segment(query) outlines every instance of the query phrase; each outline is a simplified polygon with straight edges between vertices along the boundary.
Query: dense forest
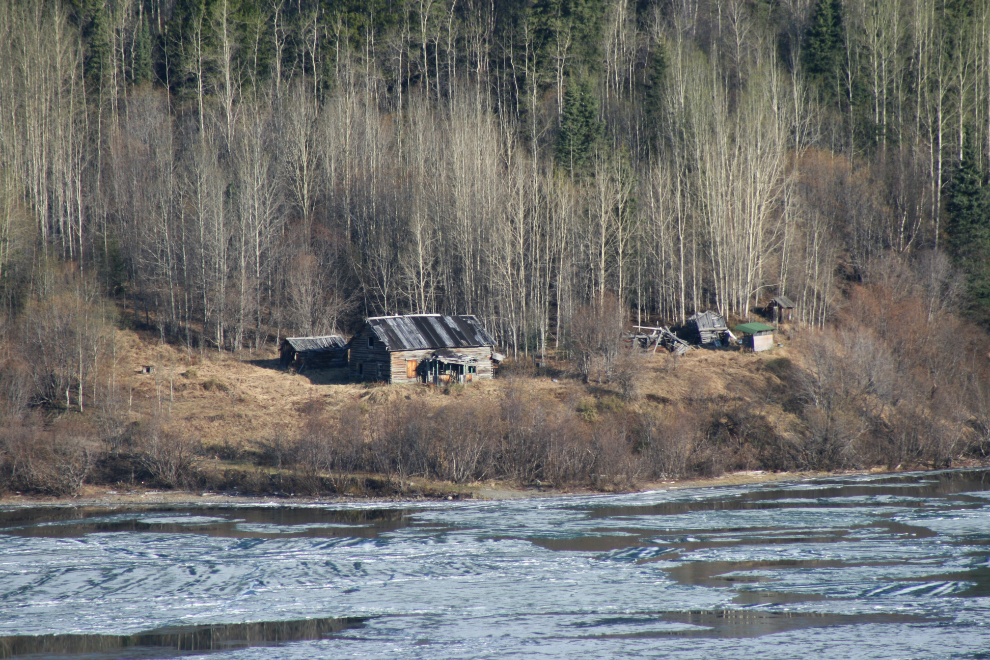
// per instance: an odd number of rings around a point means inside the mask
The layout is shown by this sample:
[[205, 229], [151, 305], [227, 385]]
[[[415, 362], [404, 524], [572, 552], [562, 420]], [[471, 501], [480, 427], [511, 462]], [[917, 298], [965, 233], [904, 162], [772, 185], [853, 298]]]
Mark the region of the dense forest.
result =
[[[929, 328], [956, 311], [979, 323], [990, 318], [990, 6], [986, 0], [27, 0], [0, 0], [0, 288], [7, 355], [32, 355], [30, 366], [4, 366], [36, 374], [22, 387], [6, 377], [4, 401], [63, 402], [82, 411], [87, 394], [114, 388], [104, 366], [115, 359], [112, 330], [121, 314], [176, 346], [227, 351], [257, 350], [282, 335], [347, 332], [362, 316], [414, 312], [475, 313], [514, 356], [543, 356], [566, 347], [574, 316], [617, 298], [631, 321], [676, 323], [704, 308], [742, 319], [773, 294], [792, 297], [802, 327], [825, 328], [851, 308], [868, 327], [895, 295], [908, 295]], [[918, 362], [932, 396], [947, 376]], [[871, 306], [857, 305], [852, 287], [886, 294]]]

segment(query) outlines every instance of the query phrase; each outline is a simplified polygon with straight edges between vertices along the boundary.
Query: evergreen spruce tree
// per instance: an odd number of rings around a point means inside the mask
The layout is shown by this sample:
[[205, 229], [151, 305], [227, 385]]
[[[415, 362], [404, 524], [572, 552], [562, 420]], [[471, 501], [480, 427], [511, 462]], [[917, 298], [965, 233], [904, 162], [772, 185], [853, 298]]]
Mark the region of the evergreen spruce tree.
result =
[[87, 79], [94, 88], [101, 89], [104, 80], [110, 73], [110, 16], [105, 5], [99, 3], [94, 5], [87, 31], [88, 41], [88, 56], [85, 60], [84, 68]]
[[152, 80], [153, 69], [153, 44], [147, 16], [143, 14], [137, 27], [133, 47], [131, 78], [134, 83], [138, 84]]
[[813, 78], [818, 80], [824, 85], [826, 93], [835, 93], [835, 82], [841, 78], [844, 58], [844, 40], [842, 24], [842, 9], [841, 0], [818, 0], [810, 25], [806, 33], [801, 58], [805, 72]]
[[564, 104], [556, 149], [557, 163], [569, 172], [572, 177], [582, 175], [586, 170], [597, 142], [603, 132], [603, 126], [597, 115], [597, 102], [590, 82], [586, 79], [578, 81], [572, 79], [567, 86], [564, 96]]
[[647, 121], [647, 127], [650, 143], [654, 143], [660, 132], [660, 125], [663, 114], [664, 100], [666, 88], [666, 80], [668, 64], [665, 51], [662, 43], [658, 43], [650, 52], [646, 64], [645, 79], [643, 83], [643, 99], [644, 111]]
[[948, 216], [946, 230], [949, 248], [957, 265], [966, 273], [968, 288], [970, 312], [981, 321], [990, 319], [990, 189], [986, 173], [981, 170], [975, 158], [975, 147], [967, 134], [962, 159], [956, 168], [946, 190], [946, 212]]

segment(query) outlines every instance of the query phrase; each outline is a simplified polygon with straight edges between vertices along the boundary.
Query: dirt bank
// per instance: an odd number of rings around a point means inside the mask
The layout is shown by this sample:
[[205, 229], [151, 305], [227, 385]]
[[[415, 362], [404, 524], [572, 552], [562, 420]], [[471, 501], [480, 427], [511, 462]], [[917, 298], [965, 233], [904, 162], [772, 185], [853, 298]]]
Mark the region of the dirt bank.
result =
[[[500, 483], [479, 483], [460, 485], [430, 483], [429, 488], [430, 496], [419, 495], [380, 497], [331, 496], [323, 497], [267, 497], [181, 490], [162, 490], [140, 487], [124, 489], [90, 485], [84, 485], [77, 495], [66, 497], [49, 497], [11, 493], [0, 497], [0, 506], [37, 506], [44, 505], [109, 506], [125, 504], [170, 505], [192, 505], [215, 504], [235, 505], [256, 504], [276, 504], [290, 506], [296, 504], [374, 502], [420, 502], [428, 500], [480, 500], [491, 501], [551, 497], [607, 494], [600, 491], [585, 489], [522, 488]], [[778, 472], [749, 471], [729, 473], [717, 477], [684, 479], [642, 484], [636, 490], [627, 492], [642, 492], [741, 485], [774, 482], [795, 482], [834, 476], [881, 474], [882, 470], [830, 472]], [[411, 488], [423, 487], [421, 480], [412, 480]]]

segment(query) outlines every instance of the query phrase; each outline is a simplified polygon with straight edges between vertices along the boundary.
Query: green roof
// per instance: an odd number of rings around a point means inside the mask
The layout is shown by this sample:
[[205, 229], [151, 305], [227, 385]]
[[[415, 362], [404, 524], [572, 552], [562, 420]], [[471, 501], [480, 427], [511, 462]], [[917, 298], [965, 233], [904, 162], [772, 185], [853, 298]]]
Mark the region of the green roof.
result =
[[737, 332], [748, 334], [757, 334], [763, 332], [775, 330], [772, 326], [757, 322], [752, 322], [738, 325], [733, 329]]

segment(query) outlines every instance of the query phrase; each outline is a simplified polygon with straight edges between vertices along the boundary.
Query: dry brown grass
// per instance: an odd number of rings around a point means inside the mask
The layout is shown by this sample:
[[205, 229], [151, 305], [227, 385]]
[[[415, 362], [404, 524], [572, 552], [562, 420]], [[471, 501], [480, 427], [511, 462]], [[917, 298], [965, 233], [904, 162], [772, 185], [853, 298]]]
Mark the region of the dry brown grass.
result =
[[[162, 476], [120, 475], [110, 454], [94, 479], [132, 489], [172, 486], [261, 494], [360, 494], [364, 496], [486, 496], [483, 491], [524, 487], [610, 491], [652, 487], [654, 481], [689, 476], [719, 478], [725, 471], [763, 480], [765, 472], [813, 469], [801, 453], [806, 434], [800, 374], [817, 334], [784, 343], [768, 353], [750, 354], [726, 350], [694, 350], [683, 356], [635, 352], [620, 358], [633, 367], [635, 388], [625, 383], [586, 383], [561, 360], [537, 368], [532, 362], [509, 363], [497, 379], [455, 388], [349, 383], [344, 369], [297, 374], [280, 368], [275, 351], [241, 355], [189, 352], [127, 330], [119, 332], [118, 377], [127, 419], [129, 461], [145, 472], [154, 453], [148, 437], [158, 427], [195, 450], [194, 464], [170, 481]], [[474, 446], [471, 433], [447, 434], [447, 426], [476, 433]], [[481, 457], [476, 470], [463, 460]]]
[[[159, 410], [170, 417], [173, 430], [200, 438], [204, 445], [246, 446], [265, 438], [299, 429], [309, 413], [316, 409], [332, 413], [347, 403], [360, 401], [372, 407], [400, 399], [415, 400], [429, 406], [447, 404], [453, 399], [497, 401], [508, 388], [524, 385], [526, 398], [567, 403], [576, 408], [582, 399], [617, 397], [617, 386], [583, 385], [578, 377], [537, 377], [516, 371], [509, 377], [474, 383], [456, 393], [422, 386], [374, 385], [347, 382], [345, 369], [297, 373], [279, 368], [275, 348], [252, 354], [246, 351], [236, 356], [214, 352], [188, 351], [145, 338], [132, 331], [119, 331], [121, 385], [129, 400], [131, 420], [148, 419]], [[745, 354], [732, 351], [696, 350], [678, 358], [661, 353], [638, 353], [633, 356], [638, 369], [638, 398], [628, 406], [641, 411], [656, 406], [688, 406], [704, 400], [749, 401], [757, 399], [771, 377], [762, 367], [769, 358], [795, 357], [789, 345], [766, 354]], [[774, 418], [787, 417], [779, 409], [766, 411]], [[143, 366], [154, 366], [153, 373], [140, 373]]]

